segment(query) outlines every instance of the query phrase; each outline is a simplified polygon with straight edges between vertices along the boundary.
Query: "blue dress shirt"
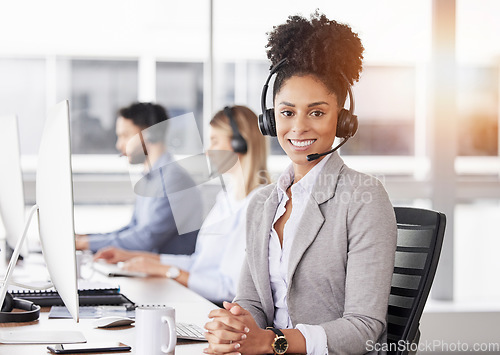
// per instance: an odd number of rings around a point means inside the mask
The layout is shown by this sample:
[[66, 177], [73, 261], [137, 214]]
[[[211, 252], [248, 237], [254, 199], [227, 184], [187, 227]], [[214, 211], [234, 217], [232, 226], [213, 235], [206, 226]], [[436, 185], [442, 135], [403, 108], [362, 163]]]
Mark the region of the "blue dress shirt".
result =
[[[132, 217], [130, 223], [117, 231], [101, 234], [89, 234], [89, 248], [93, 253], [104, 247], [113, 246], [129, 250], [148, 251], [158, 253], [181, 254], [190, 254], [194, 252], [198, 230], [191, 231], [180, 235], [176, 221], [180, 223], [182, 213], [177, 213], [177, 219], [174, 218], [174, 212], [168, 197], [156, 196], [146, 196], [138, 194], [136, 200]], [[153, 165], [152, 172], [162, 168], [162, 175], [166, 185], [174, 185], [178, 181], [183, 181], [184, 185], [195, 185], [185, 183], [192, 180], [188, 173], [174, 162], [170, 154], [165, 153]], [[196, 193], [193, 190], [188, 194], [189, 198], [184, 198], [184, 203], [188, 204], [190, 208], [185, 207], [189, 212], [191, 220], [202, 220], [202, 206], [200, 193]], [[151, 180], [150, 184], [159, 185], [158, 179], [150, 178], [146, 175], [142, 179]], [[152, 186], [152, 190], [161, 190], [161, 186]]]

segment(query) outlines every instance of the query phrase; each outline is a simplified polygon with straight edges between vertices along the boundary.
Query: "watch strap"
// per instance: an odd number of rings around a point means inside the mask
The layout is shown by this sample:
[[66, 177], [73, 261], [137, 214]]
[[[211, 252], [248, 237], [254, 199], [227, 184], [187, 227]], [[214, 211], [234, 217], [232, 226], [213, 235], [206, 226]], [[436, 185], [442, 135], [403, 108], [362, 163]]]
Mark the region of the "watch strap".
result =
[[280, 336], [284, 337], [284, 336], [283, 332], [279, 329], [272, 327], [266, 327], [266, 329], [271, 330], [278, 336]]

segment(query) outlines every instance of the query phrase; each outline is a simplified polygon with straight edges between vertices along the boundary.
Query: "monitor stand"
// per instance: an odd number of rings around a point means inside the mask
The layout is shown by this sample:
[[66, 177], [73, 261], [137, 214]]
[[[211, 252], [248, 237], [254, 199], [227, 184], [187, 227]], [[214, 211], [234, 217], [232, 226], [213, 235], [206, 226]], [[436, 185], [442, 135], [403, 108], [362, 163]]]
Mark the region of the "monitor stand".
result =
[[[82, 343], [87, 341], [81, 332], [76, 331], [56, 330], [47, 331], [37, 330], [22, 330], [10, 331], [0, 331], [0, 343], [7, 344], [42, 344], [65, 343]], [[21, 248], [25, 239], [33, 216], [39, 209], [38, 205], [34, 205], [30, 210], [27, 222], [26, 222], [23, 234], [18, 240], [7, 268], [5, 276], [3, 280], [0, 280], [0, 306], [3, 304], [7, 291], [12, 273], [20, 253]]]
[[9, 284], [12, 273], [19, 256], [21, 248], [23, 244], [27, 234], [33, 216], [38, 210], [38, 205], [35, 204], [30, 210], [27, 222], [26, 222], [22, 236], [18, 239], [15, 247], [6, 270], [5, 275], [3, 280], [0, 280], [0, 307], [3, 305]]

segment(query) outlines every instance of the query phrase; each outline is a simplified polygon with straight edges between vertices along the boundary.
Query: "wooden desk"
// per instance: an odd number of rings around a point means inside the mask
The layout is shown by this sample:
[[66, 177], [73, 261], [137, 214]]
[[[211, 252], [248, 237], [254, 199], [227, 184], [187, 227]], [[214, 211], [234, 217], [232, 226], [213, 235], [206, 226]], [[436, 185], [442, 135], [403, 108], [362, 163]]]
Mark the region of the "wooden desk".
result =
[[[176, 321], [196, 324], [202, 327], [208, 320], [207, 315], [211, 310], [217, 308], [214, 304], [205, 299], [187, 288], [172, 280], [161, 278], [113, 278], [108, 281], [114, 284], [118, 283], [121, 288], [121, 292], [137, 304], [145, 304], [166, 305], [174, 307], [176, 311]], [[88, 342], [105, 341], [119, 341], [132, 347], [132, 353], [136, 343], [134, 326], [106, 329], [97, 329], [92, 327], [92, 319], [81, 319], [78, 324], [71, 319], [48, 319], [48, 312], [42, 312], [38, 321], [27, 323], [12, 323], [0, 324], [0, 331], [10, 330], [14, 331], [27, 330], [37, 331], [50, 330], [75, 330], [83, 333]], [[45, 345], [12, 345], [0, 344], [0, 355], [15, 355], [50, 354]], [[178, 354], [201, 354], [203, 349], [207, 346], [206, 342], [182, 344], [179, 341], [175, 351]], [[131, 352], [119, 352], [116, 354], [130, 354]], [[98, 281], [103, 281], [101, 276]]]

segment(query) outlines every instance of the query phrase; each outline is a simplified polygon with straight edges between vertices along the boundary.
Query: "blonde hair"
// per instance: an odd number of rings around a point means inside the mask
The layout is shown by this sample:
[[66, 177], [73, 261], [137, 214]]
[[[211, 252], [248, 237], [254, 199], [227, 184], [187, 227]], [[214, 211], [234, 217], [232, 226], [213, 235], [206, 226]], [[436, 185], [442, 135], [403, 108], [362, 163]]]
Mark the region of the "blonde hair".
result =
[[[240, 163], [242, 168], [245, 188], [244, 196], [246, 196], [259, 185], [270, 184], [270, 177], [267, 169], [268, 141], [260, 132], [258, 125], [258, 119], [255, 113], [246, 106], [232, 106], [231, 109], [232, 116], [237, 125], [239, 131], [241, 135], [245, 140], [247, 144], [247, 152], [240, 155]], [[210, 122], [212, 127], [226, 131], [231, 138], [233, 134], [228, 117], [225, 114], [223, 109], [214, 115]]]

